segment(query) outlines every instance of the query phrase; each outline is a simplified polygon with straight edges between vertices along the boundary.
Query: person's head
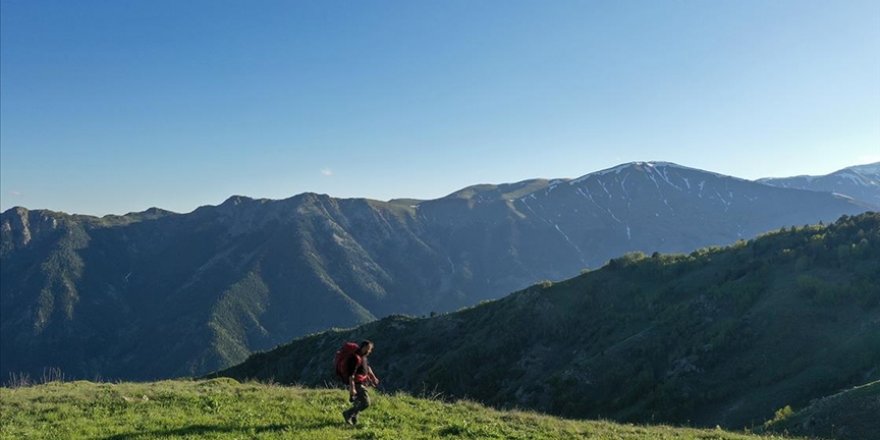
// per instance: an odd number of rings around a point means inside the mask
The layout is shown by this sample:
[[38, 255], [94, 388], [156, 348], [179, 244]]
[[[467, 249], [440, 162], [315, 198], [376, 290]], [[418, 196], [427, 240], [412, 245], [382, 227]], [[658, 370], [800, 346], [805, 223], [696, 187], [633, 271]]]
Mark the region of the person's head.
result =
[[363, 340], [360, 344], [360, 346], [358, 352], [360, 355], [365, 356], [369, 355], [372, 351], [374, 345], [372, 341], [368, 340]]

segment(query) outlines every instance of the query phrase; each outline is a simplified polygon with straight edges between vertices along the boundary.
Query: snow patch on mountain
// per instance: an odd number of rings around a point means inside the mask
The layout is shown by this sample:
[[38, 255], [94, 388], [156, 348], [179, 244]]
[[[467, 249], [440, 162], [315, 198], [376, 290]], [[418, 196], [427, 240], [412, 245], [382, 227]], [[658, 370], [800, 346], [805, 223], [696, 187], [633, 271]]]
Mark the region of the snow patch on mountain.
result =
[[638, 161], [621, 164], [611, 168], [589, 173], [569, 181], [568, 183], [572, 185], [578, 184], [592, 178], [596, 178], [611, 175], [618, 175], [623, 172], [631, 169], [649, 173], [657, 172], [674, 186], [677, 186], [672, 183], [667, 174], [670, 169], [708, 174], [720, 177], [741, 180], [746, 180], [738, 178], [700, 169], [684, 166], [675, 163], [662, 161]]

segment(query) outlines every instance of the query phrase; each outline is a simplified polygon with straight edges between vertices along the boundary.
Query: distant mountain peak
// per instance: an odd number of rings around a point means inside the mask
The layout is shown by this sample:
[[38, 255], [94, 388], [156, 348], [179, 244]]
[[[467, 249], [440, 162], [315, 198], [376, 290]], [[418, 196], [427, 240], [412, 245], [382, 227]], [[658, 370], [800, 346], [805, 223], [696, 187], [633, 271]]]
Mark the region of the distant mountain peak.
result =
[[233, 206], [248, 202], [255, 200], [247, 196], [237, 195], [232, 195], [219, 206]]
[[14, 212], [19, 215], [26, 214], [30, 211], [26, 208], [21, 206], [15, 206], [11, 208], [10, 208], [3, 212], [3, 214], [10, 215]]
[[544, 188], [551, 184], [557, 184], [567, 179], [554, 179], [549, 181], [545, 179], [529, 179], [517, 182], [498, 184], [479, 184], [469, 186], [445, 196], [443, 199], [472, 199], [477, 198], [491, 200], [500, 198], [507, 199], [514, 199]]
[[857, 165], [846, 167], [825, 175], [806, 175], [806, 174], [787, 177], [768, 177], [757, 179], [760, 182], [766, 182], [779, 181], [787, 179], [802, 179], [808, 181], [812, 181], [829, 176], [848, 174], [857, 174], [863, 177], [871, 177], [876, 178], [880, 177], [880, 162], [875, 162], [861, 165]]
[[880, 162], [857, 165], [841, 169], [826, 175], [803, 175], [781, 178], [764, 178], [756, 180], [764, 184], [787, 188], [793, 188], [832, 193], [838, 195], [843, 195], [853, 200], [869, 205], [874, 208], [880, 207]]
[[624, 171], [629, 170], [633, 170], [641, 172], [648, 172], [657, 169], [673, 168], [683, 170], [689, 170], [719, 176], [724, 175], [704, 170], [680, 165], [672, 162], [660, 161], [635, 161], [622, 164], [609, 168], [589, 173], [570, 181], [574, 184], [581, 182], [591, 177], [613, 174], [619, 174]]
[[843, 169], [854, 171], [861, 174], [870, 174], [876, 176], [880, 176], [880, 162], [871, 163], [862, 165], [853, 166]]

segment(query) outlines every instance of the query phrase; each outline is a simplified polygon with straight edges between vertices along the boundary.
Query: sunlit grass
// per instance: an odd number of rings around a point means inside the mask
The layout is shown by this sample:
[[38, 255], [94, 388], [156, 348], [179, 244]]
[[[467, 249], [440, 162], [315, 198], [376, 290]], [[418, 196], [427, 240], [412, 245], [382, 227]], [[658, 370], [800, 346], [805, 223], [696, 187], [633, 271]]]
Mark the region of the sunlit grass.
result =
[[596, 439], [736, 439], [780, 438], [731, 433], [720, 430], [701, 430], [660, 426], [639, 426], [601, 421], [572, 421], [520, 411], [498, 411], [467, 401], [448, 403], [401, 394], [389, 395], [373, 392], [373, 406], [361, 415], [359, 427], [350, 427], [343, 423], [341, 412], [347, 405], [346, 392], [332, 389], [309, 389], [252, 383], [240, 384], [230, 379], [215, 379], [206, 381], [166, 381], [150, 383], [127, 383], [55, 382], [37, 386], [0, 389], [0, 438], [4, 439], [169, 439], [425, 439], [429, 438], [468, 439], [555, 439], [583, 438]]

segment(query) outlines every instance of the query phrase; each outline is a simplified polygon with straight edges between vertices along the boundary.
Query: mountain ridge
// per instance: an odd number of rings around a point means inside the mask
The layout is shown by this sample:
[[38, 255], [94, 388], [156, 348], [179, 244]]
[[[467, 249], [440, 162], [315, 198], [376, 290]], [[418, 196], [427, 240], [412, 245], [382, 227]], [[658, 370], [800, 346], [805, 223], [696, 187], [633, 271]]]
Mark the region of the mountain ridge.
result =
[[[233, 196], [217, 206], [206, 205], [184, 215], [156, 209], [124, 216], [93, 217], [19, 208], [0, 213], [0, 302], [2, 339], [0, 374], [59, 366], [72, 375], [149, 379], [202, 373], [243, 360], [250, 351], [269, 348], [291, 338], [332, 327], [348, 326], [396, 313], [423, 314], [453, 310], [515, 291], [543, 279], [564, 279], [629, 251], [686, 252], [712, 244], [726, 244], [786, 225], [813, 223], [863, 211], [863, 206], [827, 194], [774, 187], [687, 168], [653, 169], [643, 162], [618, 173], [594, 176], [572, 185], [571, 180], [530, 180], [507, 186], [482, 186], [465, 194], [418, 202], [391, 203], [360, 198], [336, 199], [323, 194], [305, 193], [277, 201]], [[168, 347], [152, 340], [160, 337], [174, 342]]]
[[553, 184], [566, 183], [574, 184], [591, 177], [620, 172], [635, 167], [666, 168], [695, 171], [725, 178], [730, 178], [748, 182], [755, 182], [790, 188], [804, 189], [785, 184], [776, 184], [775, 182], [790, 179], [803, 179], [811, 181], [842, 173], [856, 171], [874, 181], [880, 173], [880, 162], [847, 167], [826, 175], [800, 175], [785, 177], [768, 177], [751, 180], [683, 165], [673, 162], [657, 160], [627, 162], [572, 178], [543, 178], [539, 177], [526, 179], [515, 182], [495, 183], [483, 183], [467, 186], [443, 196], [433, 199], [393, 198], [386, 201], [365, 197], [335, 197], [325, 193], [306, 191], [289, 197], [278, 199], [252, 197], [244, 195], [231, 195], [218, 205], [202, 205], [187, 213], [172, 211], [156, 207], [150, 207], [143, 211], [135, 211], [120, 215], [116, 214], [95, 215], [68, 213], [46, 209], [31, 209], [18, 205], [8, 208], [5, 212], [17, 209], [24, 209], [35, 211], [57, 212], [67, 215], [100, 219], [126, 217], [156, 212], [167, 214], [188, 214], [204, 208], [218, 207], [229, 203], [234, 204], [246, 200], [263, 203], [284, 201], [298, 197], [311, 195], [331, 197], [338, 200], [367, 200], [377, 202], [395, 204], [410, 203], [416, 205], [428, 201], [434, 201], [446, 198], [469, 198], [465, 195], [482, 190], [528, 186], [536, 187], [519, 197], [526, 196]]
[[841, 169], [826, 175], [802, 175], [783, 178], [763, 178], [756, 181], [775, 186], [841, 194], [866, 204], [875, 209], [880, 208], [880, 162], [853, 166]]

